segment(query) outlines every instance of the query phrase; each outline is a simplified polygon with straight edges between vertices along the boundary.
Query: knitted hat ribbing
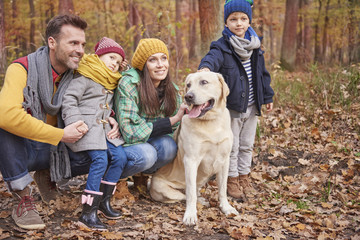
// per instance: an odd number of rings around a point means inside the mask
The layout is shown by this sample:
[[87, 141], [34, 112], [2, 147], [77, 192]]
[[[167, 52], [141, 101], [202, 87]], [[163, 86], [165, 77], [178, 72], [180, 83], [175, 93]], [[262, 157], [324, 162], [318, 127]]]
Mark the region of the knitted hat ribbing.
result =
[[253, 1], [251, 0], [228, 0], [225, 2], [224, 9], [224, 21], [226, 24], [226, 21], [229, 15], [234, 12], [241, 12], [246, 13], [249, 18], [251, 24], [252, 18], [252, 11], [251, 6], [253, 5]]
[[100, 56], [107, 53], [118, 53], [123, 59], [124, 61], [125, 57], [125, 53], [122, 47], [117, 43], [113, 40], [109, 38], [105, 37], [104, 37], [96, 44], [95, 49], [95, 54], [99, 56]]
[[167, 56], [169, 60], [169, 55], [168, 50], [164, 42], [158, 39], [152, 38], [148, 38], [144, 39], [141, 39], [136, 49], [132, 59], [132, 66], [142, 71], [147, 60], [150, 56], [156, 53], [163, 53], [167, 55]]

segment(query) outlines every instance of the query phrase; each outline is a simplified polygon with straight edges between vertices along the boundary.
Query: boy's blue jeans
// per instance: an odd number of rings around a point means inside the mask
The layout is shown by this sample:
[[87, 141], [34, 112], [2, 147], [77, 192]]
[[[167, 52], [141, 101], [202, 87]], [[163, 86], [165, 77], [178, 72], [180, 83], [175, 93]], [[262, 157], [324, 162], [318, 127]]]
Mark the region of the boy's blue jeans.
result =
[[[30, 140], [12, 134], [0, 128], [0, 171], [7, 186], [10, 191], [15, 191], [22, 190], [33, 181], [29, 173], [31, 171], [41, 170], [49, 168], [49, 163], [50, 145], [45, 143]], [[170, 162], [175, 158], [177, 150], [177, 146], [174, 140], [170, 137], [166, 135], [160, 137], [151, 139], [146, 143], [123, 147], [128, 159], [120, 178], [128, 177], [140, 172], [152, 173], [161, 167]], [[91, 164], [91, 160], [87, 152], [80, 152], [74, 153], [68, 148], [69, 155], [71, 162], [72, 177], [89, 173], [89, 169]]]
[[89, 190], [99, 192], [100, 190], [100, 183], [102, 179], [107, 182], [117, 183], [127, 161], [127, 158], [124, 150], [122, 146], [117, 147], [107, 141], [107, 145], [108, 149], [106, 150], [91, 150], [87, 151], [92, 161], [89, 172], [87, 180], [86, 189]]

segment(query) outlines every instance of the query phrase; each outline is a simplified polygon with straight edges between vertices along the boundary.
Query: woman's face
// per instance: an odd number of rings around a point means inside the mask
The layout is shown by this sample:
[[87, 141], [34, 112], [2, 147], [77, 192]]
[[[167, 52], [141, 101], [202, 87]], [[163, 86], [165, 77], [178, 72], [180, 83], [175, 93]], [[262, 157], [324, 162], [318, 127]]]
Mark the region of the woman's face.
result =
[[161, 81], [165, 79], [168, 73], [169, 63], [167, 56], [165, 53], [158, 53], [151, 55], [148, 59], [146, 63], [147, 69], [148, 67], [150, 77], [156, 88], [160, 83]]

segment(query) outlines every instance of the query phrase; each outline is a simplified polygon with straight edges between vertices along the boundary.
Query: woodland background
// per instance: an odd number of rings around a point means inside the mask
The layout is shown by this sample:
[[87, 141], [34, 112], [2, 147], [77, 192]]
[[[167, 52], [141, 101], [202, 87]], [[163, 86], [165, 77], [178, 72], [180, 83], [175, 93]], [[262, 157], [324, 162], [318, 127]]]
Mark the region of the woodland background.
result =
[[[273, 111], [259, 118], [254, 151], [253, 166], [250, 176], [258, 193], [254, 199], [238, 201], [229, 197], [230, 203], [240, 212], [239, 216], [224, 217], [218, 207], [216, 183], [211, 181], [201, 191], [202, 196], [209, 200], [210, 206], [198, 206], [199, 223], [192, 228], [181, 225], [186, 203], [166, 204], [154, 202], [146, 192], [138, 192], [129, 184], [130, 195], [116, 191], [114, 206], [122, 211], [124, 217], [117, 221], [104, 220], [110, 227], [109, 232], [88, 232], [75, 225], [81, 211], [79, 201], [87, 176], [75, 178], [65, 185], [59, 186], [63, 195], [49, 205], [41, 204], [39, 194], [34, 187], [37, 206], [48, 227], [41, 231], [27, 231], [15, 227], [11, 217], [14, 202], [0, 175], [0, 239], [215, 239], [255, 239], [259, 240], [298, 239], [337, 239], [360, 240], [360, 25], [360, 0], [254, 0], [252, 25], [262, 40], [267, 67], [272, 77], [271, 84], [275, 92]], [[44, 33], [47, 21], [57, 14], [68, 11], [78, 14], [88, 22], [86, 52], [91, 53], [96, 42], [104, 36], [113, 38], [124, 47], [129, 61], [139, 40], [143, 37], [157, 37], [165, 41], [170, 49], [171, 75], [181, 88], [187, 73], [196, 71], [200, 60], [209, 49], [210, 42], [220, 37], [223, 26], [223, 0], [77, 0], [48, 1], [44, 0], [0, 0], [0, 87], [7, 66], [15, 59], [31, 52], [44, 44]]]

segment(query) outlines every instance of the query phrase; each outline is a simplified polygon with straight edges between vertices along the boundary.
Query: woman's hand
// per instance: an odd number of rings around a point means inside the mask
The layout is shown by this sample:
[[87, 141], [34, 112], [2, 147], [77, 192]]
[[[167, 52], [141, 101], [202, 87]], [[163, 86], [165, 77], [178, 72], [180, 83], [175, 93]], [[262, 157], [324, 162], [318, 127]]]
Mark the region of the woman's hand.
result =
[[171, 125], [173, 125], [178, 122], [181, 121], [182, 118], [188, 106], [184, 103], [183, 102], [180, 106], [180, 107], [176, 115], [172, 117], [169, 118], [170, 120]]
[[107, 135], [109, 139], [121, 138], [120, 137], [121, 135], [119, 130], [119, 126], [117, 122], [114, 118], [110, 117], [109, 118], [109, 123], [111, 127], [112, 125], [112, 128], [108, 133]]

